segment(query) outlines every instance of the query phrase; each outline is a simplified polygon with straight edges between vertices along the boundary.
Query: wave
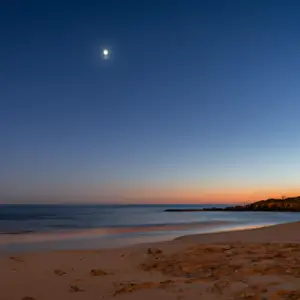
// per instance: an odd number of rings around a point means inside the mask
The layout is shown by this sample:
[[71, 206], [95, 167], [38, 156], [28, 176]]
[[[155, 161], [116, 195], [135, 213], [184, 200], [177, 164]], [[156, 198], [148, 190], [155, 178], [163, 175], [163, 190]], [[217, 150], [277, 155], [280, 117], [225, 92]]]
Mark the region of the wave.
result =
[[229, 221], [204, 221], [206, 222], [174, 224], [154, 225], [148, 225], [129, 227], [105, 227], [92, 229], [64, 230], [48, 232], [40, 232], [24, 231], [5, 233], [0, 233], [0, 244], [22, 243], [26, 243], [50, 241], [56, 241], [97, 237], [103, 237], [139, 233], [148, 233], [161, 231], [162, 232], [181, 231], [195, 229], [199, 230], [204, 229], [225, 227], [228, 226], [233, 225], [237, 222]]

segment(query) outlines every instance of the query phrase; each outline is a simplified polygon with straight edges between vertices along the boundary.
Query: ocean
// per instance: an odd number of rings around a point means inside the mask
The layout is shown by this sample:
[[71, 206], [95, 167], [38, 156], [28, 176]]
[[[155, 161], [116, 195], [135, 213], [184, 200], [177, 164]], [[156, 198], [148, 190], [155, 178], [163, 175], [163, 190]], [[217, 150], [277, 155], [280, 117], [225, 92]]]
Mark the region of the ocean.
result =
[[137, 243], [168, 240], [184, 235], [191, 234], [213, 232], [249, 228], [296, 221], [300, 221], [300, 213], [266, 212], [165, 212], [164, 209], [177, 208], [225, 207], [229, 205], [187, 205], [172, 205], [0, 205], [0, 251], [75, 249], [81, 249], [111, 247], [115, 247]]

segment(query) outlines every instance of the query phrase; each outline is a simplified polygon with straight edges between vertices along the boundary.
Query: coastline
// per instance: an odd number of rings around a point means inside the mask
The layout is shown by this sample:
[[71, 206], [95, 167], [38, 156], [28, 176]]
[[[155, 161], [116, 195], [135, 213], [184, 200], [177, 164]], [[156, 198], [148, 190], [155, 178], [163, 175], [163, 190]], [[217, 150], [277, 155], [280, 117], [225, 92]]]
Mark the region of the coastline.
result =
[[[91, 206], [87, 205], [81, 206], [66, 206], [60, 205], [44, 206], [40, 205], [32, 206], [21, 205], [21, 206], [10, 205], [1, 207], [0, 218], [0, 252], [12, 252], [62, 250], [75, 249], [111, 248], [122, 247], [142, 243], [169, 241], [180, 236], [226, 231], [271, 225], [300, 220], [299, 215], [287, 212], [229, 212], [225, 214], [217, 211], [209, 211], [204, 214], [195, 212], [181, 213], [172, 213], [164, 212], [164, 209], [173, 208], [207, 208], [209, 205], [151, 205], [119, 206], [101, 205]], [[215, 203], [213, 207], [219, 207]]]
[[268, 226], [263, 228], [183, 236], [170, 241], [134, 245], [124, 248], [38, 252], [11, 254], [0, 254], [1, 267], [0, 272], [0, 298], [8, 300], [27, 299], [35, 300], [70, 299], [146, 299], [198, 299], [200, 294], [204, 299], [261, 299], [262, 295], [267, 299], [285, 299], [283, 295], [292, 295], [300, 283], [300, 273], [297, 266], [300, 261], [300, 222]]
[[232, 221], [216, 221], [206, 222], [202, 222], [186, 223], [179, 224], [153, 225], [138, 226], [124, 227], [107, 227], [88, 229], [67, 230], [63, 230], [44, 232], [37, 232], [15, 233], [4, 233], [0, 234], [0, 244], [8, 243], [14, 243], [23, 242], [25, 243], [42, 241], [61, 240], [76, 238], [81, 238], [97, 236], [99, 237], [103, 236], [116, 235], [130, 233], [156, 232], [157, 231], [187, 230], [192, 229], [203, 228], [219, 227], [233, 225], [236, 223]]
[[300, 212], [300, 196], [295, 197], [291, 197], [287, 198], [283, 197], [281, 199], [277, 199], [269, 198], [271, 199], [257, 201], [250, 204], [242, 205], [229, 206], [221, 208], [221, 207], [200, 208], [194, 209], [196, 208], [173, 208], [165, 209], [165, 212], [209, 212], [207, 211], [217, 212], [215, 211], [227, 212], [231, 211], [238, 212], [294, 212], [292, 213]]
[[181, 237], [206, 234], [227, 232], [257, 228], [273, 225], [273, 223], [258, 223], [244, 224], [240, 222], [220, 220], [220, 221], [208, 221], [189, 223], [150, 226], [130, 227], [110, 227], [90, 229], [70, 230], [50, 232], [36, 232], [12, 234], [0, 234], [0, 253], [42, 252], [55, 251], [102, 249], [108, 249], [121, 248], [131, 246], [137, 246], [141, 244], [165, 242], [170, 242]]

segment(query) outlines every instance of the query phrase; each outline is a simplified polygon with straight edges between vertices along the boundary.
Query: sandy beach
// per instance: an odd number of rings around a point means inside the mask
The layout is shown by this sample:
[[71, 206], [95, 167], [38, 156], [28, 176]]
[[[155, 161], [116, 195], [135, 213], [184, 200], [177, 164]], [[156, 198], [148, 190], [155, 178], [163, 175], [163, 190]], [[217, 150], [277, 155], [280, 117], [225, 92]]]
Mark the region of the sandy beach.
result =
[[26, 300], [121, 299], [165, 299], [254, 299], [300, 299], [300, 222], [295, 222], [256, 229], [179, 237], [173, 241], [150, 244], [143, 244], [117, 249], [99, 249], [84, 251], [66, 251], [2, 254], [0, 258], [0, 300]]

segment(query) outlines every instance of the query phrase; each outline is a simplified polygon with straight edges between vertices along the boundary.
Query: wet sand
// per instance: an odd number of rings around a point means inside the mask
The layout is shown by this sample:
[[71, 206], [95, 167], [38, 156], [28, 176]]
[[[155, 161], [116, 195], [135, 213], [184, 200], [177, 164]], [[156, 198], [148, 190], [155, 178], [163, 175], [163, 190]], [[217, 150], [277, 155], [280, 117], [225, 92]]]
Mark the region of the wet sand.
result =
[[300, 299], [300, 222], [249, 230], [197, 235], [181, 237], [169, 242], [137, 245], [125, 248], [79, 251], [64, 251], [6, 254], [0, 255], [0, 299], [11, 300], [46, 300], [61, 299], [65, 300], [76, 299], [131, 299], [135, 300], [166, 299], [216, 299], [220, 300], [224, 299]]
[[51, 232], [38, 233], [40, 232], [32, 233], [32, 232], [17, 234], [0, 234], [0, 245], [4, 245], [10, 243], [26, 243], [39, 242], [56, 241], [72, 239], [92, 238], [94, 237], [96, 238], [129, 233], [141, 233], [145, 232], [168, 231], [178, 231], [194, 229], [205, 230], [210, 228], [214, 229], [214, 228], [218, 229], [224, 227], [237, 226], [235, 222], [229, 221], [213, 221], [209, 222], [199, 222], [195, 223], [167, 225], [148, 226], [120, 227], [107, 227], [92, 229], [65, 231], [61, 230], [56, 232]]

